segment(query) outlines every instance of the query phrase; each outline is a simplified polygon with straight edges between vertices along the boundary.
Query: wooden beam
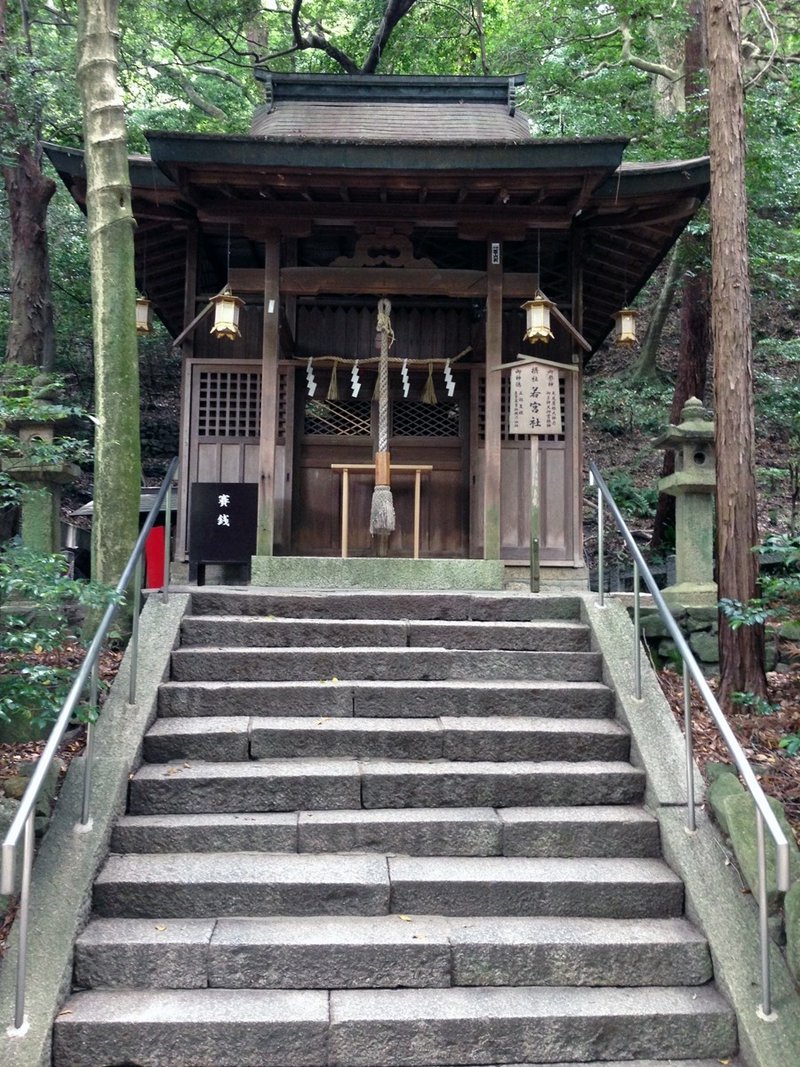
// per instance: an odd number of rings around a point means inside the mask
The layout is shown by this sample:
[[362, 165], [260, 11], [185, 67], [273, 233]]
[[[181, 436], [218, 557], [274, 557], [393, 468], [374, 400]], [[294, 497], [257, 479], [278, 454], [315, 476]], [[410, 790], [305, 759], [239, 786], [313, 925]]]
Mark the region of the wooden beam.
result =
[[264, 309], [262, 343], [262, 374], [259, 461], [257, 550], [258, 555], [272, 556], [274, 548], [275, 510], [275, 463], [277, 424], [280, 300], [280, 235], [276, 230], [265, 242], [265, 265], [263, 276]]
[[[302, 296], [314, 296], [325, 293], [369, 295], [426, 295], [470, 299], [487, 297], [487, 273], [480, 271], [379, 267], [285, 267], [280, 272], [280, 290], [283, 295]], [[532, 274], [509, 273], [503, 277], [503, 292], [508, 298], [529, 299], [536, 290], [536, 276]], [[237, 294], [260, 292], [263, 285], [263, 274], [257, 269], [235, 268], [230, 271], [231, 286]]]
[[[181, 380], [181, 400], [179, 441], [178, 500], [175, 539], [175, 559], [187, 559], [188, 541], [188, 509], [190, 478], [190, 463], [192, 376], [189, 360], [193, 354], [193, 340], [189, 336], [182, 363]], [[188, 323], [194, 315], [196, 300], [198, 248], [199, 244], [197, 227], [192, 226], [186, 233], [183, 305], [183, 322]]]
[[[483, 526], [483, 553], [485, 559], [499, 559], [501, 554], [501, 379], [499, 375], [486, 373], [485, 393], [484, 475]], [[487, 277], [485, 333], [487, 369], [502, 360], [502, 328], [504, 287], [502, 242], [489, 240], [486, 247]], [[499, 244], [499, 256], [492, 256], [493, 244]]]
[[[525, 228], [552, 229], [568, 229], [573, 221], [565, 208], [556, 206], [508, 204], [500, 205], [475, 204], [385, 203], [378, 202], [366, 203], [276, 201], [268, 206], [276, 215], [267, 219], [272, 226], [280, 226], [284, 215], [317, 222], [345, 223], [367, 219], [385, 223], [406, 220], [432, 226], [439, 224], [482, 223], [502, 228], [515, 226], [518, 237]], [[204, 223], [248, 225], [255, 219], [263, 220], [266, 204], [258, 201], [212, 201], [207, 199], [197, 206], [198, 219]]]

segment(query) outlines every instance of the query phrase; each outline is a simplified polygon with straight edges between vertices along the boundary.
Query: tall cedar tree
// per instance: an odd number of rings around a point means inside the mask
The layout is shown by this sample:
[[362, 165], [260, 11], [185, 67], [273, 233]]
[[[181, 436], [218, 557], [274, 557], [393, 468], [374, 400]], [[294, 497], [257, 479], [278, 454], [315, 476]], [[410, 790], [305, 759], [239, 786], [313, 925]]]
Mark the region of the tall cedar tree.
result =
[[[677, 424], [686, 401], [694, 395], [703, 401], [707, 382], [708, 355], [710, 350], [709, 277], [703, 262], [705, 255], [705, 240], [685, 233], [681, 242], [684, 252], [690, 252], [694, 267], [685, 273], [681, 297], [680, 336], [676, 383], [670, 413], [670, 424]], [[689, 106], [695, 105], [702, 87], [700, 77], [707, 64], [706, 33], [704, 0], [689, 0], [688, 11], [690, 23], [685, 39], [684, 54], [685, 96]], [[658, 499], [651, 547], [658, 550], [664, 543], [667, 528], [675, 524], [675, 497], [661, 492]], [[664, 456], [661, 477], [667, 477], [675, 472], [675, 453], [669, 449]], [[698, 115], [691, 119], [693, 133], [697, 133]]]
[[[717, 534], [719, 597], [745, 601], [755, 596], [758, 577], [757, 557], [752, 550], [758, 539], [755, 480], [753, 374], [745, 164], [745, 131], [739, 0], [708, 0], [709, 118], [711, 173], [712, 273], [711, 318], [714, 359], [717, 469]], [[748, 691], [765, 697], [766, 685], [763, 663], [763, 630], [746, 625], [734, 631], [723, 616], [720, 620], [720, 699], [726, 702], [734, 691]]]
[[[55, 353], [55, 343], [46, 222], [47, 208], [57, 186], [41, 170], [42, 155], [38, 130], [26, 128], [17, 108], [12, 91], [13, 67], [9, 37], [7, 0], [0, 0], [0, 121], [9, 151], [3, 158], [2, 175], [8, 201], [11, 236], [10, 275], [10, 318], [6, 346], [6, 359], [10, 362], [52, 370]], [[19, 12], [23, 22], [20, 48], [30, 47], [26, 30], [27, 6], [22, 2]]]
[[87, 187], [87, 213], [92, 287], [96, 409], [99, 422], [95, 439], [95, 507], [92, 544], [92, 574], [99, 581], [116, 584], [138, 533], [140, 473], [139, 387], [137, 340], [135, 329], [134, 226], [127, 154], [125, 120], [118, 75], [118, 0], [81, 0], [79, 6], [78, 55], [77, 75], [83, 109]]

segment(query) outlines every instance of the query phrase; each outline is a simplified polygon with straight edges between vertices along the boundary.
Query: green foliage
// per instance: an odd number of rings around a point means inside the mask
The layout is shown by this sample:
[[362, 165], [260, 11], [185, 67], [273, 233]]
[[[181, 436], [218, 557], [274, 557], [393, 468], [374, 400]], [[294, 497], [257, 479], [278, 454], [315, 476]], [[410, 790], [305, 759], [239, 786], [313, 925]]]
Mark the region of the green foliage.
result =
[[626, 436], [634, 433], [652, 435], [664, 426], [665, 413], [669, 408], [672, 390], [669, 385], [657, 382], [632, 383], [624, 378], [598, 376], [586, 378], [584, 395], [586, 419], [597, 430], [616, 436]]
[[770, 557], [774, 570], [761, 575], [761, 596], [744, 603], [734, 599], [721, 599], [718, 606], [728, 620], [731, 629], [737, 629], [742, 626], [778, 624], [787, 621], [800, 619], [800, 537], [782, 534], [770, 536], [754, 550], [757, 554]]
[[735, 692], [731, 694], [731, 701], [738, 706], [747, 708], [759, 715], [763, 716], [773, 714], [781, 708], [779, 704], [771, 703], [764, 698], [751, 692]]
[[617, 505], [624, 514], [642, 518], [651, 518], [655, 513], [658, 497], [658, 490], [654, 487], [641, 488], [636, 485], [627, 471], [612, 471], [606, 479], [606, 483]]
[[[73, 672], [59, 661], [66, 642], [79, 640], [70, 627], [69, 609], [78, 606], [97, 612], [117, 597], [112, 591], [96, 583], [79, 582], [69, 578], [67, 563], [62, 556], [41, 554], [19, 547], [13, 547], [0, 556], [0, 609], [3, 615], [3, 625], [0, 631], [0, 723], [27, 723], [35, 730], [41, 730], [55, 718], [69, 690]], [[96, 709], [84, 709], [84, 715], [90, 718], [96, 715]], [[46, 661], [38, 658], [49, 652]]]
[[794, 732], [785, 735], [779, 743], [779, 747], [785, 751], [788, 756], [797, 756], [800, 752], [800, 733]]

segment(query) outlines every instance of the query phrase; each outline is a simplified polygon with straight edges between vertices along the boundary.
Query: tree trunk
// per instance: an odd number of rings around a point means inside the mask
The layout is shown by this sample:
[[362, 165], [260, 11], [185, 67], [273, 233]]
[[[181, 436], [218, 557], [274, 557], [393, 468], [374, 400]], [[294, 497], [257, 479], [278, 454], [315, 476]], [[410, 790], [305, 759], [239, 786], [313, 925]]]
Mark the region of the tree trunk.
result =
[[[744, 97], [741, 65], [739, 0], [708, 0], [709, 100], [709, 137], [711, 165], [712, 270], [711, 318], [715, 371], [715, 400], [717, 472], [717, 536], [719, 597], [746, 601], [755, 596], [758, 576], [757, 556], [751, 551], [758, 538], [754, 465], [754, 429], [751, 302], [748, 262], [747, 207], [745, 185], [745, 146]], [[765, 697], [766, 686], [763, 662], [763, 633], [760, 628], [745, 626], [733, 631], [724, 617], [720, 618], [720, 699], [727, 702], [734, 691], [749, 691]]]
[[[704, 402], [707, 379], [708, 356], [711, 349], [709, 295], [710, 279], [704, 263], [707, 251], [705, 239], [684, 234], [681, 242], [687, 267], [681, 298], [680, 337], [675, 388], [670, 413], [670, 424], [677, 424], [686, 401], [693, 395]], [[705, 84], [700, 76], [707, 66], [707, 54], [704, 0], [689, 0], [688, 8], [689, 26], [684, 43], [685, 99], [695, 105]], [[675, 497], [661, 493], [659, 497], [655, 515], [651, 548], [660, 551], [667, 540], [667, 531], [675, 527]], [[661, 478], [669, 477], [675, 470], [675, 454], [669, 450], [664, 455]], [[686, 132], [697, 136], [703, 132], [701, 116], [693, 111]]]
[[110, 584], [117, 581], [138, 534], [140, 473], [139, 392], [135, 305], [133, 220], [124, 115], [118, 79], [118, 0], [81, 0], [79, 7], [78, 56], [77, 75], [83, 109], [87, 187], [87, 210], [92, 290], [97, 428], [95, 442], [94, 515], [92, 545], [93, 577]]
[[639, 356], [630, 371], [630, 376], [633, 381], [652, 380], [658, 376], [657, 358], [664, 327], [673, 304], [678, 285], [680, 281], [682, 264], [681, 241], [674, 248], [669, 261], [666, 275], [643, 341]]
[[[11, 236], [10, 259], [10, 319], [6, 347], [6, 359], [10, 362], [52, 370], [55, 352], [55, 344], [46, 225], [47, 208], [56, 188], [55, 183], [42, 173], [38, 131], [21, 128], [20, 118], [11, 93], [10, 68], [6, 63], [0, 63], [0, 120], [7, 149], [3, 160], [2, 173], [8, 202]], [[7, 51], [7, 0], [0, 0], [0, 54]]]
[[[704, 401], [707, 382], [708, 357], [711, 347], [709, 309], [709, 277], [705, 268], [687, 273], [684, 283], [681, 307], [680, 348], [678, 359], [676, 380], [669, 418], [670, 424], [677, 425], [683, 408], [688, 399], [694, 396]], [[667, 531], [675, 526], [675, 497], [661, 492], [657, 503], [651, 548], [658, 552], [667, 540]], [[675, 452], [666, 450], [660, 477], [667, 477], [675, 472]]]
[[9, 362], [39, 367], [46, 371], [53, 370], [55, 343], [46, 224], [47, 207], [55, 191], [55, 183], [43, 174], [35, 153], [28, 147], [19, 150], [16, 166], [3, 166], [3, 176], [9, 207], [11, 234], [10, 321], [5, 355]]

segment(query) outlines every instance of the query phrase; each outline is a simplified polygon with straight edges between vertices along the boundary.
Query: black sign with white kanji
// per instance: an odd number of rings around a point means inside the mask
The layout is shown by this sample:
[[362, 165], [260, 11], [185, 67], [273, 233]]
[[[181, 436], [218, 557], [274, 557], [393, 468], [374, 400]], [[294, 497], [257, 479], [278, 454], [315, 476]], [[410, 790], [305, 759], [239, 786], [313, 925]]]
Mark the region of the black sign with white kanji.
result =
[[195, 483], [191, 486], [190, 501], [189, 549], [190, 563], [249, 563], [256, 550], [257, 516], [257, 485], [252, 483]]

